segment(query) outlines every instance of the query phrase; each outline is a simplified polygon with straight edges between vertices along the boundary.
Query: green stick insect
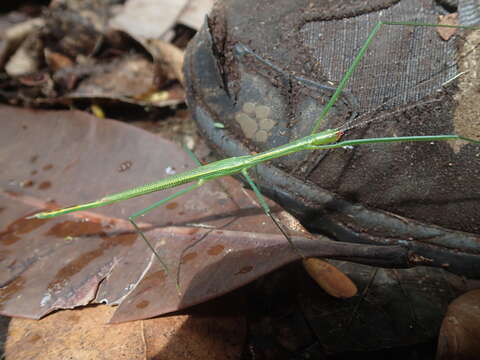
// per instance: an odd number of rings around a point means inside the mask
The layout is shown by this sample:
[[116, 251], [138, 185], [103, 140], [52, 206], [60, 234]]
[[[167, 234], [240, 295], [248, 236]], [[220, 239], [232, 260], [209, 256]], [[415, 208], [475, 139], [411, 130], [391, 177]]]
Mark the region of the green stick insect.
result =
[[463, 140], [474, 143], [480, 143], [479, 141], [453, 134], [447, 135], [395, 137], [385, 137], [339, 141], [343, 134], [349, 127], [333, 129], [317, 132], [320, 126], [332, 107], [338, 99], [357, 66], [365, 54], [368, 47], [377, 33], [383, 25], [396, 26], [412, 26], [445, 27], [467, 29], [479, 29], [471, 26], [451, 25], [425, 24], [410, 22], [379, 22], [373, 29], [345, 74], [312, 129], [310, 135], [258, 154], [233, 157], [213, 162], [157, 181], [104, 197], [98, 200], [57, 210], [42, 212], [35, 214], [30, 218], [46, 219], [70, 213], [103, 206], [158, 191], [175, 187], [189, 183], [194, 183], [164, 199], [130, 216], [129, 221], [161, 263], [168, 270], [164, 262], [136, 223], [137, 218], [166, 203], [201, 186], [211, 180], [230, 175], [241, 174], [253, 190], [266, 214], [274, 221], [291, 245], [296, 249], [288, 236], [273, 216], [264, 198], [248, 173], [248, 170], [261, 163], [301, 151], [312, 150], [325, 150], [365, 144], [419, 141], [423, 142], [457, 140]]

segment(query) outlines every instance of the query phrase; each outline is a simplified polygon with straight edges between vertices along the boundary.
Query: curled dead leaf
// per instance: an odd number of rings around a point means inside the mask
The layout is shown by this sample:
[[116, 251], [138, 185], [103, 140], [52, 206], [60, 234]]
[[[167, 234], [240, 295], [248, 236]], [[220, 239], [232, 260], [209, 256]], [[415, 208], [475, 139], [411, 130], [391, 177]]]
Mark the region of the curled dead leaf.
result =
[[173, 78], [178, 80], [182, 85], [184, 84], [183, 65], [184, 51], [172, 44], [158, 39], [149, 39], [151, 40], [141, 41], [142, 45], [147, 49], [155, 60], [158, 67], [156, 76], [157, 80], [155, 85], [159, 88], [163, 86], [161, 79], [165, 78], [168, 79]]
[[318, 284], [323, 289], [330, 295], [337, 298], [349, 298], [355, 296], [358, 291], [356, 286], [350, 278], [333, 265], [324, 260], [317, 258], [308, 258], [303, 260], [303, 266], [307, 272]]

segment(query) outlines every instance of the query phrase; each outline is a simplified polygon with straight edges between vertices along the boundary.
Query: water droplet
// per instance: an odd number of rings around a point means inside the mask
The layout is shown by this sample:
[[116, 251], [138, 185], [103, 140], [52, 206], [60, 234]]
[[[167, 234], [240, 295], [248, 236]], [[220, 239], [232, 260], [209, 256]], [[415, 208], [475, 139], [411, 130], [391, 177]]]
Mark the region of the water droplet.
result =
[[174, 167], [170, 166], [169, 165], [166, 169], [165, 167], [165, 173], [168, 175], [172, 175], [176, 174], [176, 171]]
[[121, 163], [118, 169], [118, 172], [122, 172], [126, 171], [131, 168], [131, 167], [133, 164], [133, 162], [129, 160], [128, 160]]

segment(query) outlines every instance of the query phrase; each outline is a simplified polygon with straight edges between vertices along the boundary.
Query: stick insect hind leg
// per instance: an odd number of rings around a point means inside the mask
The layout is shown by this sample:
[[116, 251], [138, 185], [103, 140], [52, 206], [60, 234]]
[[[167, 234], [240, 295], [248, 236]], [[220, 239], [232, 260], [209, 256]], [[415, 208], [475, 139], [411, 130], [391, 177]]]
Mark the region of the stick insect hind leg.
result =
[[158, 253], [135, 221], [137, 217], [144, 215], [154, 209], [167, 203], [172, 200], [193, 190], [201, 186], [205, 183], [205, 180], [199, 180], [198, 182], [167, 197], [142, 210], [131, 215], [128, 219], [142, 239], [147, 245], [152, 252], [162, 265], [167, 273], [169, 272], [168, 268], [165, 262], [163, 261]]

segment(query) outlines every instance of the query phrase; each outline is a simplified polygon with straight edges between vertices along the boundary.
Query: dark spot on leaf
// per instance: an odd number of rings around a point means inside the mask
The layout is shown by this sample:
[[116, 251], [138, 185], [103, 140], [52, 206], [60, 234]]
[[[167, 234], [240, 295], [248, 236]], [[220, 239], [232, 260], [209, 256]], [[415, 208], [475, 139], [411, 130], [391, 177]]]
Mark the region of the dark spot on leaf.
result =
[[1, 288], [0, 289], [0, 310], [3, 310], [6, 303], [18, 293], [24, 287], [25, 283], [25, 279], [21, 276], [19, 276], [13, 281], [7, 285]]
[[166, 207], [167, 209], [172, 210], [178, 207], [178, 203], [174, 202], [171, 202], [167, 204]]
[[208, 249], [208, 254], [211, 255], [217, 255], [221, 253], [224, 249], [225, 247], [222, 245], [217, 245]]
[[103, 255], [105, 249], [101, 246], [94, 250], [86, 252], [78, 257], [74, 260], [67, 264], [59, 270], [57, 272], [52, 282], [49, 283], [47, 289], [54, 292], [59, 290], [63, 288], [65, 283], [72, 277], [83, 269], [97, 258]]
[[102, 240], [123, 245], [129, 245], [133, 244], [138, 235], [136, 232], [123, 232], [121, 233], [117, 232], [107, 233], [103, 230], [106, 228], [112, 228], [115, 223], [115, 220], [110, 220], [107, 224], [103, 224], [100, 219], [95, 218], [91, 218], [87, 221], [65, 221], [52, 227], [46, 235], [51, 235], [59, 237], [64, 237], [71, 236], [69, 237], [92, 236], [100, 236]]
[[3, 231], [0, 235], [0, 241], [3, 245], [8, 246], [13, 244], [20, 240], [21, 238], [13, 233], [3, 233]]
[[70, 316], [69, 316], [67, 320], [72, 323], [78, 323], [80, 320], [81, 319], [79, 315], [73, 314]]
[[50, 181], [45, 181], [41, 183], [40, 183], [38, 187], [39, 190], [45, 190], [50, 188], [52, 184], [51, 183]]
[[136, 290], [135, 297], [139, 297], [140, 295], [153, 289], [157, 289], [164, 284], [166, 277], [165, 271], [163, 270], [159, 270], [147, 275], [143, 279], [137, 286]]
[[45, 205], [46, 210], [56, 210], [60, 208], [59, 204], [54, 200], [49, 200]]
[[129, 160], [127, 161], [123, 161], [125, 162], [121, 163], [118, 169], [118, 172], [122, 172], [126, 171], [132, 167], [133, 162]]
[[4, 211], [6, 209], [4, 207], [0, 207], [0, 213]]
[[42, 169], [45, 171], [51, 170], [54, 166], [52, 165], [54, 164], [49, 164], [45, 165]]
[[30, 173], [32, 176], [37, 174], [39, 172], [36, 170], [32, 170]]
[[185, 264], [189, 262], [195, 258], [196, 258], [198, 254], [196, 252], [192, 252], [187, 254], [186, 254], [182, 257], [181, 262], [181, 264]]
[[188, 234], [191, 235], [193, 235], [197, 233], [200, 229], [198, 228], [192, 228], [188, 230]]
[[0, 242], [6, 246], [14, 244], [16, 241], [20, 240], [20, 235], [24, 234], [29, 233], [34, 230], [43, 225], [49, 219], [27, 219], [23, 217], [17, 220], [16, 220], [7, 226], [6, 230], [0, 232]]
[[153, 280], [157, 282], [164, 282], [166, 277], [165, 271], [164, 270], [160, 270], [150, 274], [145, 277], [144, 276], [144, 281], [151, 281]]
[[35, 183], [35, 182], [31, 180], [27, 180], [25, 181], [20, 184], [21, 186], [21, 187], [25, 188], [32, 187]]
[[75, 237], [93, 235], [99, 235], [104, 236], [103, 227], [101, 223], [93, 221], [83, 221], [85, 222], [68, 220], [63, 222], [55, 224], [45, 235], [49, 236], [53, 236], [63, 238], [68, 236]]
[[135, 231], [131, 233], [125, 233], [113, 235], [105, 235], [100, 238], [105, 241], [111, 243], [114, 245], [128, 246], [133, 244], [135, 241], [138, 235]]
[[34, 155], [30, 157], [30, 162], [33, 163], [34, 163], [38, 160], [39, 156], [38, 155]]
[[149, 304], [150, 302], [146, 300], [144, 300], [140, 301], [137, 305], [136, 303], [136, 308], [141, 309], [142, 309], [146, 308]]
[[23, 123], [22, 128], [23, 130], [27, 130], [28, 128], [28, 126], [24, 124]]
[[27, 338], [27, 342], [33, 344], [37, 342], [41, 339], [41, 336], [37, 334], [30, 334]]
[[253, 270], [253, 266], [246, 266], [242, 268], [236, 273], [234, 274], [237, 275], [244, 274], [249, 272]]

